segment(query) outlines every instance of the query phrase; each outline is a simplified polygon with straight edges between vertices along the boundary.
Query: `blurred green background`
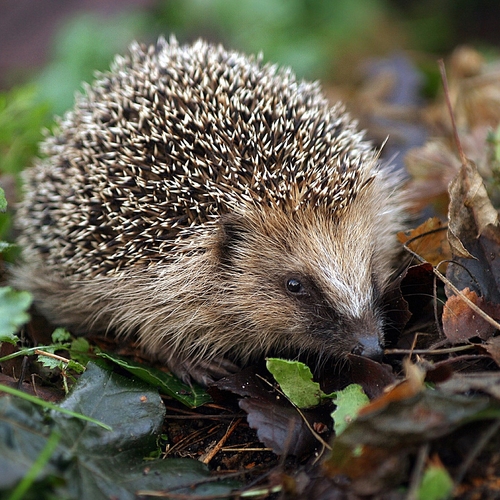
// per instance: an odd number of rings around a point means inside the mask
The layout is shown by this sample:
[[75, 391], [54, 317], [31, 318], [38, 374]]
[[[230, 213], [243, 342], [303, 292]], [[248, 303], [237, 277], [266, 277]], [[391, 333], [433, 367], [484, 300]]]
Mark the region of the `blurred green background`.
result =
[[[326, 87], [332, 82], [354, 82], [360, 62], [372, 57], [386, 56], [402, 50], [411, 51], [417, 61], [433, 61], [424, 88], [431, 93], [438, 84], [436, 58], [450, 52], [457, 44], [470, 43], [486, 51], [495, 51], [500, 41], [500, 2], [495, 0], [179, 0], [18, 0], [3, 2], [0, 8], [0, 184], [6, 187], [9, 203], [13, 200], [18, 172], [33, 160], [44, 128], [51, 128], [55, 114], [61, 114], [72, 105], [75, 91], [81, 89], [81, 81], [91, 81], [95, 70], [105, 70], [116, 53], [123, 52], [133, 38], [152, 43], [160, 34], [167, 36], [174, 34], [182, 42], [202, 37], [248, 53], [262, 52], [265, 60], [291, 66], [299, 76], [322, 81]], [[0, 238], [8, 226], [8, 219], [0, 220]]]

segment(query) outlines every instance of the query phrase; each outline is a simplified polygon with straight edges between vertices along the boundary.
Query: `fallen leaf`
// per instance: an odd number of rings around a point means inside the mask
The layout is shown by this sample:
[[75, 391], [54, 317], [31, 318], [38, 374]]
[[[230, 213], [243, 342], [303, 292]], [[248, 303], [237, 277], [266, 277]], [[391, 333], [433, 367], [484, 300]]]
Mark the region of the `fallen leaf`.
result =
[[282, 391], [294, 405], [300, 408], [305, 408], [317, 406], [325, 395], [321, 390], [319, 384], [313, 380], [313, 376], [309, 367], [300, 361], [292, 361], [275, 358], [268, 358], [266, 361], [266, 367], [279, 384]]
[[359, 410], [359, 415], [365, 415], [376, 412], [385, 407], [392, 402], [412, 398], [421, 391], [424, 387], [423, 383], [425, 378], [425, 372], [416, 365], [406, 361], [405, 367], [407, 374], [407, 378]]
[[351, 354], [349, 355], [351, 380], [353, 384], [359, 384], [370, 399], [373, 399], [381, 395], [386, 387], [392, 384], [397, 380], [392, 370], [391, 366], [377, 362], [365, 357]]
[[[252, 366], [237, 373], [220, 380], [212, 384], [219, 390], [228, 391], [244, 397], [239, 401], [239, 406], [248, 413], [247, 420], [250, 426], [257, 431], [258, 439], [279, 455], [289, 455], [302, 456], [311, 452], [318, 446], [318, 442], [297, 410], [286, 398], [270, 386], [265, 385], [255, 372]], [[321, 406], [310, 410], [302, 410], [302, 413], [312, 428], [320, 423], [327, 425], [331, 423], [331, 419], [327, 410]]]
[[341, 434], [333, 439], [332, 450], [324, 464], [325, 475], [339, 480], [346, 478], [350, 487], [359, 494], [373, 494], [398, 482], [400, 476], [405, 473], [410, 455], [419, 445], [449, 434], [459, 427], [474, 420], [482, 420], [500, 417], [500, 404], [483, 396], [466, 397], [461, 395], [445, 394], [438, 390], [425, 389], [412, 396], [390, 401], [378, 410], [360, 414]]
[[473, 163], [469, 161], [462, 166], [458, 174], [449, 187], [450, 198], [448, 235], [453, 252], [455, 256], [471, 258], [470, 252], [464, 248], [468, 243], [472, 243], [472, 239], [480, 236], [488, 225], [498, 226], [498, 213], [491, 204], [482, 179]]
[[[453, 295], [449, 297], [445, 305], [442, 318], [443, 324], [443, 330], [448, 340], [453, 344], [465, 342], [474, 337], [478, 337], [484, 340], [488, 339], [495, 333], [496, 328], [468, 306], [460, 296]], [[460, 292], [469, 299], [483, 311], [495, 320], [500, 320], [500, 304], [494, 304], [485, 300], [483, 297], [478, 297], [477, 293], [467, 288]]]
[[351, 384], [344, 389], [335, 393], [335, 402], [336, 408], [332, 413], [332, 417], [334, 421], [334, 429], [336, 436], [343, 432], [348, 425], [353, 421], [361, 408], [369, 403], [369, 399], [362, 389], [358, 384]]
[[42, 481], [51, 484], [50, 496], [54, 498], [72, 498], [95, 500], [118, 498], [125, 500], [137, 498], [137, 490], [153, 491], [171, 489], [178, 495], [202, 494], [224, 497], [235, 487], [235, 483], [223, 481], [207, 485], [211, 473], [199, 461], [190, 459], [144, 459], [152, 454], [158, 454], [158, 443], [165, 415], [165, 408], [157, 390], [140, 382], [130, 380], [89, 363], [88, 368], [59, 407], [87, 415], [107, 424], [112, 430], [104, 429], [86, 421], [65, 415], [54, 410], [44, 413], [33, 403], [9, 396], [0, 398], [0, 491], [4, 492], [21, 480], [33, 467], [53, 432], [61, 436], [56, 448], [39, 472], [29, 497], [38, 498], [37, 490]]
[[438, 385], [439, 389], [444, 393], [453, 394], [458, 394], [475, 393], [479, 391], [483, 393], [491, 396], [500, 401], [500, 372], [477, 372], [473, 373], [454, 373], [452, 377]]
[[446, 234], [446, 229], [441, 220], [436, 217], [429, 219], [414, 229], [404, 232], [400, 232], [397, 236], [399, 241], [432, 265], [437, 266], [443, 261], [451, 259], [451, 251]]
[[[448, 266], [446, 276], [455, 287], [460, 290], [468, 289], [467, 294], [472, 301], [493, 318], [498, 318], [498, 310], [500, 306], [500, 259], [498, 259], [498, 250], [500, 246], [500, 228], [498, 214], [490, 202], [482, 180], [475, 167], [470, 161], [461, 167], [457, 177], [450, 186], [449, 230], [448, 235], [454, 259]], [[473, 311], [467, 311], [468, 306], [459, 303], [459, 297], [451, 298], [456, 294], [446, 285], [445, 290], [449, 300], [443, 316], [443, 320], [446, 336], [453, 342], [460, 342], [476, 336], [486, 339], [495, 333], [495, 327], [488, 324]]]

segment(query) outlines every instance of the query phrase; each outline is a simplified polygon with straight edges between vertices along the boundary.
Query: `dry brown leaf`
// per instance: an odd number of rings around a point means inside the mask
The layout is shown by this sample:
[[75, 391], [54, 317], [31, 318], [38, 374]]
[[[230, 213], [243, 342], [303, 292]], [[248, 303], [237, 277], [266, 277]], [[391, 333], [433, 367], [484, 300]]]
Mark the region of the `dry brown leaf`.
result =
[[425, 372], [416, 365], [411, 363], [409, 360], [405, 360], [405, 369], [407, 374], [407, 378], [368, 404], [361, 408], [358, 414], [360, 416], [378, 412], [383, 408], [387, 407], [389, 403], [409, 399], [413, 397], [424, 389]]
[[413, 230], [398, 233], [397, 237], [402, 244], [406, 244], [408, 248], [433, 265], [436, 266], [445, 260], [451, 260], [451, 250], [447, 239], [445, 227], [439, 218], [434, 217], [429, 219]]
[[[475, 312], [458, 296], [451, 296], [447, 301], [443, 313], [443, 329], [446, 336], [453, 344], [465, 342], [474, 337], [478, 337], [484, 340], [488, 339], [495, 333], [495, 328]], [[478, 296], [475, 292], [467, 288], [461, 292], [482, 310], [494, 319], [500, 319], [500, 304], [495, 304], [488, 302], [483, 298]]]
[[466, 233], [470, 237], [472, 232], [476, 238], [480, 236], [488, 225], [498, 226], [499, 217], [497, 212], [490, 202], [483, 180], [479, 174], [475, 165], [471, 162], [467, 162], [467, 164], [462, 166], [458, 174], [449, 187], [450, 197], [449, 220], [449, 231], [459, 238]]
[[[494, 304], [500, 304], [500, 259], [498, 259], [500, 244], [500, 226], [497, 212], [492, 206], [481, 178], [473, 163], [469, 162], [461, 168], [459, 174], [450, 186], [450, 200], [448, 234], [454, 260], [448, 267], [447, 278], [459, 289], [469, 288], [488, 301]], [[447, 289], [448, 298], [453, 294]]]
[[[446, 276], [454, 286], [460, 290], [468, 288], [487, 301], [492, 304], [500, 304], [500, 259], [498, 259], [500, 244], [500, 228], [497, 211], [493, 207], [489, 199], [481, 177], [472, 163], [468, 162], [460, 168], [459, 174], [450, 186], [450, 201], [448, 231], [448, 235], [454, 259], [447, 269]], [[469, 338], [475, 335], [469, 335], [464, 333], [453, 334], [455, 328], [451, 327], [449, 331], [453, 338]], [[449, 305], [452, 312], [456, 307], [453, 300]], [[447, 286], [446, 291], [448, 297], [454, 295]], [[482, 326], [478, 325], [477, 329], [482, 331]], [[492, 334], [485, 333], [487, 339]]]

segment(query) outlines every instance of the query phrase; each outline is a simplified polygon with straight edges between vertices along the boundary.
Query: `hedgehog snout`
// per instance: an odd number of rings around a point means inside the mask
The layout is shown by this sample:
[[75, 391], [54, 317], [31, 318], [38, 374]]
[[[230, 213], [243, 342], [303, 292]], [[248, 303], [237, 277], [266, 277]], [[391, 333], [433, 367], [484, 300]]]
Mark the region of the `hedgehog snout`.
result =
[[363, 356], [377, 361], [381, 360], [383, 356], [383, 347], [377, 335], [369, 334], [364, 334], [357, 336], [357, 343], [352, 350], [352, 354]]

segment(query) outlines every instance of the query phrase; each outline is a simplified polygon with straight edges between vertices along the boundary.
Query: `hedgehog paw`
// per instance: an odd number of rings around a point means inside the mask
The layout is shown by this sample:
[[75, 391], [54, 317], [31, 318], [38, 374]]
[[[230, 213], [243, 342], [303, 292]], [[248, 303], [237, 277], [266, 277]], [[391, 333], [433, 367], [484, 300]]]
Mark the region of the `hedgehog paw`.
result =
[[188, 384], [196, 382], [204, 386], [207, 386], [214, 382], [235, 372], [239, 371], [240, 367], [226, 358], [220, 357], [216, 357], [209, 360], [189, 360], [171, 359], [168, 366], [173, 373], [183, 381]]

